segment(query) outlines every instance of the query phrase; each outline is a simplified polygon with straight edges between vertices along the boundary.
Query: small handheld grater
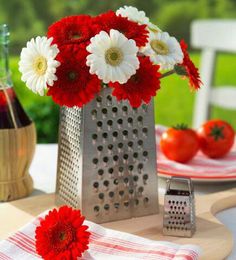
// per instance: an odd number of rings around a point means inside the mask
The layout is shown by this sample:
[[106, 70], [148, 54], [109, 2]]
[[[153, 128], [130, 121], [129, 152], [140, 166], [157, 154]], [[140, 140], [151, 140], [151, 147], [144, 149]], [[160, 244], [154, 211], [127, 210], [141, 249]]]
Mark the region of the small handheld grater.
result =
[[[182, 237], [192, 237], [196, 229], [195, 222], [195, 211], [194, 192], [193, 185], [191, 179], [187, 178], [179, 177], [172, 177], [167, 180], [167, 185], [164, 202], [163, 230], [163, 234], [166, 235]], [[187, 189], [185, 190], [173, 188], [171, 186], [175, 181], [175, 184], [180, 183], [180, 182], [186, 184]]]

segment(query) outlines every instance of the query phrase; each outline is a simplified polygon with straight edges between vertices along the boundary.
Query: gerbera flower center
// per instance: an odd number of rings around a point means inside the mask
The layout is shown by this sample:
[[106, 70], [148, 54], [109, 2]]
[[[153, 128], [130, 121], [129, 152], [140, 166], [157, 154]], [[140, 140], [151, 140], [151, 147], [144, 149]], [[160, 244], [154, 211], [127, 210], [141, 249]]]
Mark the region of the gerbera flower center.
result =
[[53, 227], [49, 234], [50, 234], [50, 242], [53, 248], [58, 252], [65, 250], [68, 246], [70, 244], [74, 241], [75, 237], [75, 231], [71, 225], [67, 224], [62, 224], [58, 223], [57, 225]]
[[71, 82], [72, 81], [76, 80], [77, 76], [77, 73], [74, 71], [70, 71], [68, 74], [68, 78]]
[[47, 62], [46, 58], [42, 56], [39, 56], [35, 58], [33, 66], [35, 71], [38, 75], [44, 75], [47, 69]]
[[72, 39], [76, 40], [81, 38], [81, 35], [78, 33], [72, 33], [71, 38]]
[[169, 49], [167, 44], [166, 43], [159, 40], [152, 40], [150, 43], [150, 45], [153, 50], [156, 54], [163, 55], [167, 55], [169, 53]]
[[112, 66], [118, 66], [123, 60], [123, 56], [124, 56], [122, 51], [121, 49], [116, 47], [111, 47], [113, 48], [108, 49], [105, 54], [105, 57], [106, 63]]

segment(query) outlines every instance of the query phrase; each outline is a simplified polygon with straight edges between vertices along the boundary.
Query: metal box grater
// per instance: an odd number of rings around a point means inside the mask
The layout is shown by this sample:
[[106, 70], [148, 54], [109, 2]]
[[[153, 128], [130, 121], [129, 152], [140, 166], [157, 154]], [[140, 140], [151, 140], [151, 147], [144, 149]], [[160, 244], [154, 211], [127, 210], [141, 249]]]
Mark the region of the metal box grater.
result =
[[[167, 188], [164, 201], [164, 212], [163, 227], [163, 231], [164, 235], [176, 236], [187, 237], [192, 237], [196, 229], [195, 224], [195, 211], [194, 194], [193, 185], [191, 179], [187, 178], [177, 177], [173, 177], [167, 180]], [[172, 189], [170, 185], [174, 182], [181, 182], [185, 183], [189, 190]]]
[[59, 141], [56, 198], [57, 205], [67, 204], [75, 208], [80, 208], [83, 214], [89, 220], [100, 223], [153, 214], [158, 213], [158, 191], [156, 165], [156, 151], [153, 101], [148, 105], [143, 105], [137, 109], [132, 108], [127, 101], [118, 102], [111, 94], [111, 88], [105, 88], [98, 96], [83, 108], [62, 108], [60, 118]]

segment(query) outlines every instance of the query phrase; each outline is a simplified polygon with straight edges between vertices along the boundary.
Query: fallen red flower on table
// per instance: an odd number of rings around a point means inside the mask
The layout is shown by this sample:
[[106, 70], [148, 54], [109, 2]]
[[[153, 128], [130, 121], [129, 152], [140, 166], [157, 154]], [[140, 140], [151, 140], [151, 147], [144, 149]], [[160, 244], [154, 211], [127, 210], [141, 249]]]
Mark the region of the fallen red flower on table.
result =
[[60, 210], [54, 209], [49, 212], [44, 219], [40, 221], [40, 226], [37, 227], [35, 232], [36, 244], [36, 249], [38, 254], [43, 257], [43, 259], [47, 260], [72, 259], [76, 259], [82, 255], [82, 253], [88, 249], [89, 239], [90, 234], [87, 230], [89, 226], [83, 225], [85, 217], [81, 216], [80, 210], [76, 210], [66, 206], [64, 206], [58, 209]]
[[[199, 89], [202, 84], [199, 73], [198, 68], [196, 68], [194, 64], [190, 58], [187, 50], [188, 46], [183, 39], [182, 41], [181, 39], [180, 44], [181, 48], [184, 55], [183, 61], [182, 63], [177, 65], [176, 67], [177, 69], [183, 67], [185, 71], [184, 72], [184, 76], [186, 76], [189, 80], [189, 86], [195, 90]], [[178, 75], [178, 70], [177, 73]]]

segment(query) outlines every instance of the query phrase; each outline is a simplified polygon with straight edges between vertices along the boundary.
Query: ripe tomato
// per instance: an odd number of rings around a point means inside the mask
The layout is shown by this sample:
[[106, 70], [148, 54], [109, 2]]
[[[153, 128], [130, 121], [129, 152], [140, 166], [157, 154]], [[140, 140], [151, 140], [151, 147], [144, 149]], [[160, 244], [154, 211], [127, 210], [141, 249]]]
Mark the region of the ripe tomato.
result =
[[170, 128], [165, 132], [163, 133], [161, 138], [160, 145], [162, 151], [168, 159], [183, 163], [184, 163], [192, 159], [195, 155], [199, 149], [199, 142], [198, 137], [195, 131], [191, 129], [190, 129], [185, 125], [178, 125], [175, 127]]
[[231, 125], [225, 121], [219, 120], [215, 119], [217, 120], [211, 120], [202, 125], [198, 131], [199, 140], [201, 149], [204, 154], [211, 158], [218, 158], [222, 157], [228, 153], [232, 147], [234, 143], [235, 133]]

